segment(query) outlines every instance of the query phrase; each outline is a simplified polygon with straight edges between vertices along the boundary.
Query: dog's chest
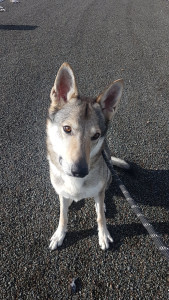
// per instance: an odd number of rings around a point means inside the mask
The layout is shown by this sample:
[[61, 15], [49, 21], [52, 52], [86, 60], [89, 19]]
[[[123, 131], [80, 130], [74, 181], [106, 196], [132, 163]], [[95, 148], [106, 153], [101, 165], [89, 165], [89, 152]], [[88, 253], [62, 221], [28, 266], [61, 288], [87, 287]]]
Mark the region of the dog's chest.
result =
[[69, 176], [59, 172], [57, 168], [53, 165], [51, 161], [49, 159], [50, 165], [50, 171], [51, 181], [54, 188], [57, 193], [58, 194], [66, 198], [69, 198], [75, 201], [78, 201], [84, 198], [89, 198], [97, 196], [104, 186], [105, 184], [105, 178], [98, 176], [95, 174], [90, 173], [90, 174], [83, 178], [77, 178]]
[[98, 181], [97, 179], [97, 181], [90, 179], [90, 177], [86, 179], [87, 178], [78, 178], [67, 176], [65, 176], [64, 181], [64, 183], [61, 190], [60, 189], [60, 194], [65, 197], [73, 199], [74, 201], [78, 201], [84, 198], [88, 198], [97, 196], [104, 184], [102, 180]]

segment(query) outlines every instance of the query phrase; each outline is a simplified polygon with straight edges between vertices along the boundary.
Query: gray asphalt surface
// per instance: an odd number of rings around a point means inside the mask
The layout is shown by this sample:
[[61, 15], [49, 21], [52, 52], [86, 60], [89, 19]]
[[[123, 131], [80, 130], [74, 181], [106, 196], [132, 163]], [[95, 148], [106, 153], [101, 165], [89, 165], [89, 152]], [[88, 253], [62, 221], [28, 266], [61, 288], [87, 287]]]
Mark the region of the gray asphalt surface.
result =
[[[109, 145], [114, 154], [132, 163], [134, 170], [134, 176], [120, 171], [120, 177], [125, 184], [132, 197], [136, 200], [161, 236], [165, 243], [169, 245], [169, 226], [168, 219], [169, 183], [167, 129], [169, 89], [169, 2], [164, 0], [103, 0], [72, 0], [28, 1], [21, 0], [17, 5], [5, 0], [1, 5], [6, 8], [6, 12], [0, 12], [0, 33], [1, 55], [0, 59], [2, 80], [1, 85], [2, 172], [1, 215], [2, 224], [1, 228], [2, 236], [1, 299], [100, 299], [167, 299], [167, 261], [157, 250], [143, 227], [135, 216], [122, 196], [114, 181], [106, 195], [108, 227], [114, 239], [114, 243], [106, 253], [99, 248], [97, 234], [96, 218], [93, 199], [88, 199], [72, 205], [69, 215], [69, 230], [62, 246], [54, 252], [48, 251], [49, 239], [57, 226], [59, 214], [59, 203], [50, 182], [45, 143], [45, 125], [49, 101], [49, 94], [59, 67], [65, 61], [69, 62], [74, 69], [79, 89], [82, 93], [93, 96], [99, 93], [113, 80], [123, 77], [125, 84], [124, 92], [120, 107], [108, 134]], [[77, 278], [75, 294], [71, 294], [70, 284], [72, 278]]]

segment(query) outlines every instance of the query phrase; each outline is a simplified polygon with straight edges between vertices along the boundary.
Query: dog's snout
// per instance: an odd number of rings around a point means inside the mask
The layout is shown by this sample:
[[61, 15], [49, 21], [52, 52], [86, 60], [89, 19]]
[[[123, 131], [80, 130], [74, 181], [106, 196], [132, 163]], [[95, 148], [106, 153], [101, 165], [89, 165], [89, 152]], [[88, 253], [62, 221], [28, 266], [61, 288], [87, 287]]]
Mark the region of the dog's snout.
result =
[[83, 178], [84, 177], [88, 174], [89, 170], [88, 172], [88, 166], [86, 162], [87, 161], [82, 160], [77, 163], [74, 163], [71, 169], [72, 175], [72, 176], [77, 177]]

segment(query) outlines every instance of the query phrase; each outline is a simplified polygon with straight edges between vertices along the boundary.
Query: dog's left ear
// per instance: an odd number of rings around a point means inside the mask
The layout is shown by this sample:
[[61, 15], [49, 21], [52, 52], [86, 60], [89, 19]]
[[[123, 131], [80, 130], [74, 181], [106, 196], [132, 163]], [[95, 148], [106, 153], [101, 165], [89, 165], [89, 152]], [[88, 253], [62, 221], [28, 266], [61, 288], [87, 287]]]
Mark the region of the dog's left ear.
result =
[[104, 115], [106, 119], [107, 120], [111, 120], [113, 116], [117, 110], [118, 104], [120, 100], [122, 95], [123, 85], [123, 80], [121, 79], [114, 82], [101, 94], [99, 96], [97, 99], [97, 101], [101, 106]]
[[67, 63], [63, 63], [58, 72], [55, 80], [54, 85], [51, 91], [50, 96], [52, 103], [55, 107], [59, 107], [60, 108], [72, 98], [72, 97], [77, 95], [77, 89], [74, 74], [69, 64]]

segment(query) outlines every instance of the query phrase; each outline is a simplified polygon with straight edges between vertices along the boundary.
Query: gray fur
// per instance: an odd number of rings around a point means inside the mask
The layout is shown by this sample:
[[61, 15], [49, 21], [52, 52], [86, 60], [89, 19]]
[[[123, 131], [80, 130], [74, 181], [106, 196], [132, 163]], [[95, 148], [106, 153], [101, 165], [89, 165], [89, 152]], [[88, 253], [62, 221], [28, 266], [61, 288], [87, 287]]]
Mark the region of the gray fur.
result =
[[68, 64], [64, 63], [59, 70], [53, 87], [51, 91], [51, 105], [49, 109], [49, 118], [47, 122], [47, 141], [48, 157], [50, 169], [50, 175], [52, 184], [56, 192], [59, 196], [60, 202], [60, 218], [58, 227], [51, 239], [50, 249], [53, 250], [62, 244], [66, 231], [68, 219], [68, 208], [73, 200], [78, 201], [84, 198], [94, 197], [96, 208], [98, 226], [99, 244], [103, 251], [109, 247], [109, 241], [114, 242], [107, 229], [104, 208], [104, 201], [105, 191], [111, 180], [111, 175], [101, 153], [104, 146], [104, 140], [108, 126], [108, 122], [113, 116], [121, 96], [122, 90], [122, 81], [120, 80], [111, 85], [97, 98], [91, 98], [78, 96], [74, 75], [72, 70]]

